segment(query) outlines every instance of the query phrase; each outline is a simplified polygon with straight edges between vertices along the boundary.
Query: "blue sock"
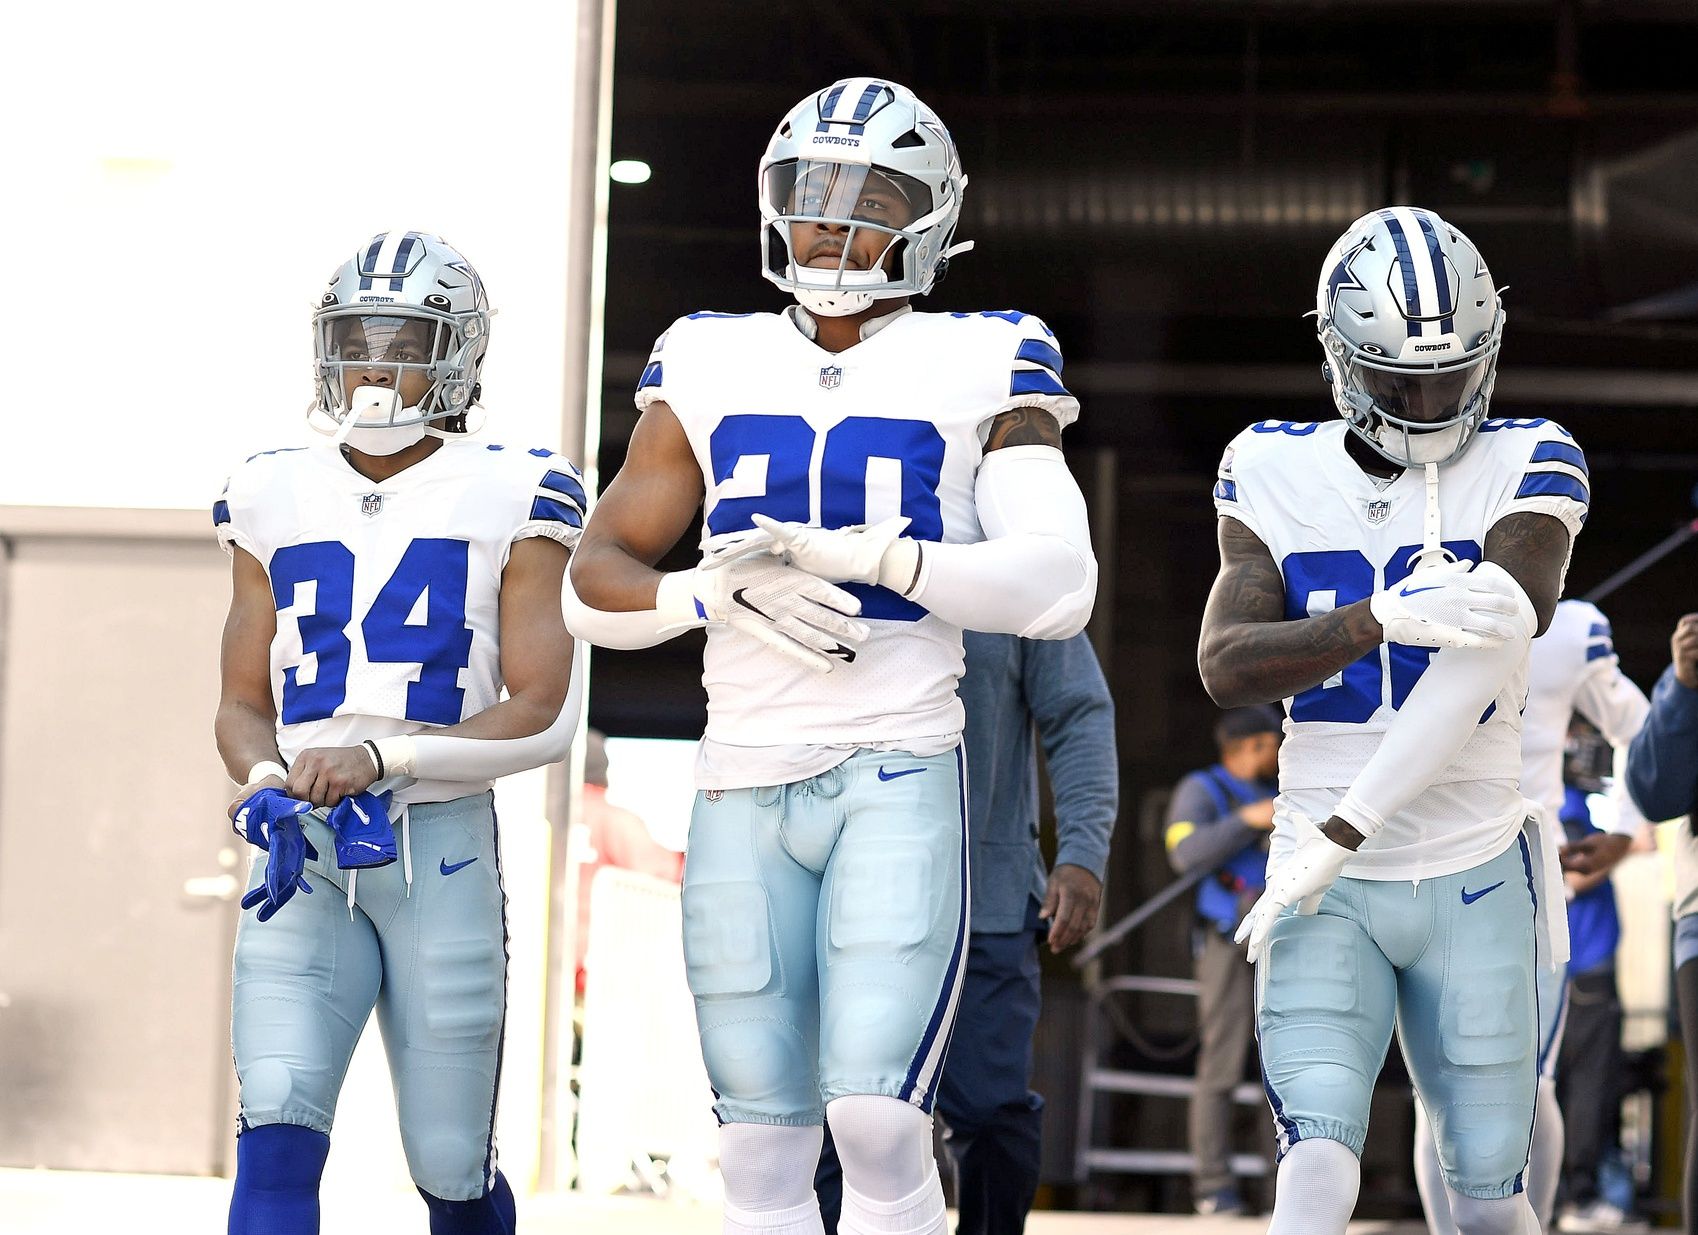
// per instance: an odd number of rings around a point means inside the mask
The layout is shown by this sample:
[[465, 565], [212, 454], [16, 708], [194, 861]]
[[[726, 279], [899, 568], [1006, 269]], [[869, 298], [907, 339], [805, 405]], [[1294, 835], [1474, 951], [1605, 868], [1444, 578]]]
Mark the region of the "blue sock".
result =
[[513, 1194], [504, 1176], [497, 1170], [493, 1187], [480, 1198], [463, 1201], [444, 1200], [418, 1189], [429, 1210], [429, 1235], [514, 1235], [516, 1228], [516, 1209]]
[[318, 1235], [320, 1228], [319, 1186], [329, 1150], [329, 1136], [301, 1125], [273, 1124], [247, 1128], [237, 1139], [237, 1170], [228, 1223], [228, 1235]]

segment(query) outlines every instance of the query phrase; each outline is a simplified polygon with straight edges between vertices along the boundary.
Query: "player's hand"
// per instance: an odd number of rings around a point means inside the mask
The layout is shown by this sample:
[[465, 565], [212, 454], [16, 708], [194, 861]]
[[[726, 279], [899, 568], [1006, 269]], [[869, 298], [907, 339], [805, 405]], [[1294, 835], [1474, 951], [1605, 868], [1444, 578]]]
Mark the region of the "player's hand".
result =
[[263, 789], [274, 789], [282, 791], [286, 785], [283, 777], [268, 775], [242, 786], [227, 806], [227, 816], [234, 823], [238, 822], [237, 817], [242, 807], [256, 794]]
[[1369, 609], [1383, 627], [1385, 642], [1421, 647], [1482, 649], [1498, 646], [1516, 633], [1520, 603], [1494, 571], [1475, 572], [1470, 562], [1450, 562], [1418, 569], [1401, 582], [1372, 595]]
[[300, 814], [295, 814], [277, 820], [270, 831], [267, 866], [263, 883], [246, 894], [240, 903], [243, 909], [258, 907], [258, 920], [265, 923], [293, 898], [297, 890], [310, 894], [314, 891], [304, 876], [305, 862], [318, 859], [318, 851], [305, 837]]
[[1671, 650], [1676, 679], [1686, 688], [1698, 690], [1698, 612], [1682, 616], [1671, 639]]
[[694, 572], [693, 584], [696, 601], [711, 621], [721, 622], [753, 636], [792, 660], [827, 673], [840, 662], [852, 662], [871, 629], [856, 618], [862, 605], [857, 597], [808, 573], [783, 564], [759, 551], [708, 567], [705, 563]]
[[369, 751], [363, 746], [310, 748], [302, 752], [290, 766], [286, 787], [289, 795], [318, 807], [335, 806], [346, 797], [363, 792], [378, 780], [377, 767]]
[[1623, 834], [1598, 832], [1589, 834], [1570, 844], [1563, 845], [1559, 852], [1563, 870], [1585, 876], [1609, 872], [1625, 857], [1633, 842], [1633, 837]]
[[1064, 863], [1055, 866], [1048, 879], [1044, 901], [1038, 916], [1051, 924], [1046, 941], [1053, 952], [1059, 952], [1082, 941], [1097, 924], [1103, 885], [1090, 871], [1076, 865]]
[[230, 813], [235, 833], [258, 848], [269, 848], [272, 830], [279, 820], [296, 817], [310, 810], [312, 804], [289, 797], [283, 787], [283, 779], [269, 775], [255, 783], [258, 787], [246, 786], [239, 797], [231, 804]]
[[875, 524], [829, 529], [776, 521], [758, 513], [751, 517], [759, 529], [770, 537], [768, 552], [785, 555], [791, 565], [826, 581], [880, 584], [904, 592], [911, 586], [918, 563], [917, 542], [897, 543], [911, 520], [905, 516], [894, 516]]
[[1234, 936], [1235, 943], [1248, 943], [1248, 959], [1255, 964], [1265, 952], [1267, 938], [1275, 922], [1288, 907], [1295, 905], [1298, 914], [1311, 915], [1317, 912], [1321, 901], [1355, 851], [1333, 842], [1310, 820], [1294, 814], [1299, 840], [1296, 849], [1276, 867], [1269, 865], [1266, 889], [1239, 926]]

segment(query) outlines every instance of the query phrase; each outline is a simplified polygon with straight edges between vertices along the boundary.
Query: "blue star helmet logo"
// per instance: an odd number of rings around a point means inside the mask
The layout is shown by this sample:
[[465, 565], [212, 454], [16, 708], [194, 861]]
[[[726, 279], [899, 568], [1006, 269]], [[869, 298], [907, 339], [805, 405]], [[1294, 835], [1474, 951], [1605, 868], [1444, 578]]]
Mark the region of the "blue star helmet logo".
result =
[[1353, 261], [1370, 242], [1365, 238], [1342, 256], [1329, 277], [1328, 290], [1328, 317], [1332, 316], [1336, 311], [1336, 301], [1341, 292], [1348, 290], [1367, 291], [1366, 286], [1359, 281], [1352, 268]]

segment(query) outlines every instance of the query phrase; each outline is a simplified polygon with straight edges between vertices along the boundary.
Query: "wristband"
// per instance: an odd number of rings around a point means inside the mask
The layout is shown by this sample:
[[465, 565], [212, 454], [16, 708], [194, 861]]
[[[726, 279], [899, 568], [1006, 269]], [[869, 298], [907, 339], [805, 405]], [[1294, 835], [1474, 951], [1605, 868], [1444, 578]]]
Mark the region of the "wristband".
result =
[[373, 760], [378, 779], [382, 780], [385, 776], [385, 763], [381, 752], [374, 741], [369, 739], [362, 742], [361, 745]]
[[416, 766], [416, 748], [412, 735], [397, 735], [363, 743], [371, 748], [370, 752], [379, 763], [381, 773], [391, 777], [415, 775]]
[[245, 783], [250, 785], [271, 776], [286, 780], [288, 773], [286, 768], [280, 763], [270, 760], [265, 760], [256, 763], [249, 769]]

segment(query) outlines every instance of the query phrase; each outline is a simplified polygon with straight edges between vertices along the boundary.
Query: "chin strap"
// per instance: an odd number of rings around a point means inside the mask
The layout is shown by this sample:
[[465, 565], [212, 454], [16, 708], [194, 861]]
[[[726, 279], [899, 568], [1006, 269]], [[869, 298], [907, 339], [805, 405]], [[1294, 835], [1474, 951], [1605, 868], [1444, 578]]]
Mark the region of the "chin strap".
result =
[[1423, 547], [1413, 563], [1412, 570], [1418, 570], [1425, 566], [1436, 565], [1457, 560], [1454, 554], [1442, 546], [1441, 519], [1439, 500], [1439, 464], [1427, 462], [1424, 466], [1425, 478], [1425, 513], [1423, 533]]

